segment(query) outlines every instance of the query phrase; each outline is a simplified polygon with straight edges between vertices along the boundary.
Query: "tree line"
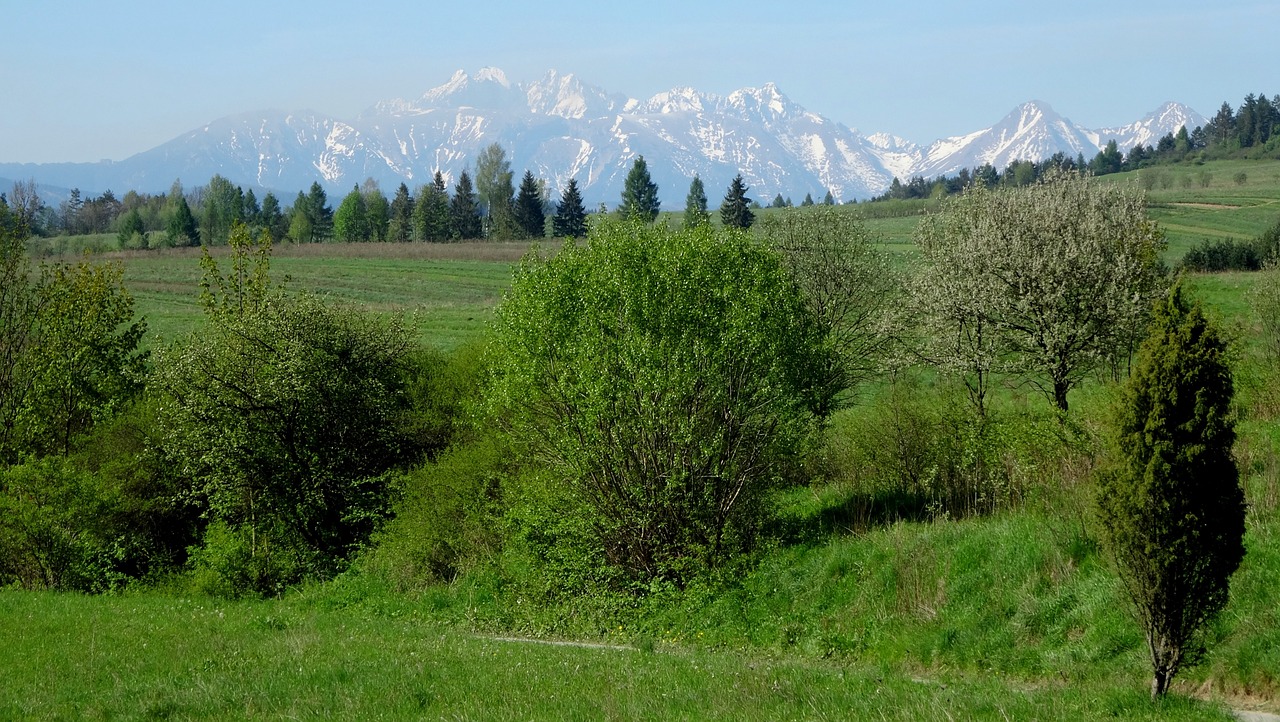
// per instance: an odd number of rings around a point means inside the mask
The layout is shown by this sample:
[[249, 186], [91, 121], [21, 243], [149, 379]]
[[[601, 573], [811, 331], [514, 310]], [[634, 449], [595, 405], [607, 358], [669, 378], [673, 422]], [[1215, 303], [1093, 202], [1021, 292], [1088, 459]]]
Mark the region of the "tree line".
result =
[[[904, 182], [895, 177], [886, 192], [870, 200], [875, 201], [930, 198], [957, 194], [970, 185], [980, 185], [987, 188], [1026, 186], [1036, 182], [1046, 173], [1057, 170], [1086, 169], [1096, 175], [1124, 172], [1187, 160], [1207, 160], [1239, 157], [1280, 158], [1280, 93], [1269, 100], [1265, 94], [1248, 94], [1236, 109], [1224, 101], [1217, 113], [1203, 125], [1189, 132], [1185, 126], [1160, 138], [1154, 146], [1137, 144], [1126, 152], [1120, 151], [1115, 140], [1110, 140], [1091, 160], [1078, 153], [1074, 159], [1059, 151], [1045, 161], [1015, 160], [1002, 171], [987, 163], [974, 169], [964, 168], [954, 175], [928, 179], [916, 175]], [[1160, 178], [1148, 175], [1143, 181], [1149, 191]], [[1182, 181], [1189, 184], [1196, 181], [1187, 175]], [[1202, 176], [1198, 181], [1207, 185], [1208, 176]]]

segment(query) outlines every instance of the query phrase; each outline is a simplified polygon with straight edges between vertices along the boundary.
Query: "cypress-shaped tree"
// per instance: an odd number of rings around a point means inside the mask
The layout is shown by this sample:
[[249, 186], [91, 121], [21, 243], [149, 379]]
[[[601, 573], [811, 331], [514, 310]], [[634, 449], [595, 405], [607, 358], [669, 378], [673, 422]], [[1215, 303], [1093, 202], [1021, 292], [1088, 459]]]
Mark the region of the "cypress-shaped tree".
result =
[[750, 227], [754, 221], [754, 215], [750, 209], [750, 200], [746, 195], [747, 188], [741, 174], [737, 174], [728, 189], [720, 210], [722, 221], [726, 227], [746, 229]]
[[531, 171], [526, 170], [518, 191], [514, 209], [516, 222], [525, 237], [532, 238], [542, 238], [545, 234], [545, 217], [539, 185]]
[[625, 219], [632, 219], [647, 223], [653, 222], [659, 213], [660, 203], [657, 194], [657, 186], [651, 179], [644, 157], [641, 155], [636, 157], [625, 181], [621, 204], [618, 209], [619, 215]]
[[455, 187], [454, 194], [449, 206], [452, 238], [456, 240], [464, 240], [481, 238], [482, 233], [482, 225], [477, 198], [474, 192], [471, 179], [467, 171], [463, 170]]
[[1098, 509], [1112, 553], [1146, 635], [1153, 668], [1152, 697], [1163, 695], [1191, 649], [1197, 631], [1226, 605], [1230, 578], [1244, 557], [1245, 501], [1232, 451], [1235, 434], [1230, 405], [1234, 387], [1226, 359], [1226, 342], [1197, 305], [1189, 306], [1178, 283], [1156, 307], [1149, 336], [1143, 344], [1118, 408], [1116, 435], [1119, 462], [1099, 476]]
[[695, 175], [691, 182], [689, 191], [686, 200], [686, 206], [684, 214], [684, 226], [689, 229], [709, 222], [709, 216], [704, 185], [699, 176]]
[[570, 178], [559, 203], [553, 221], [553, 232], [555, 236], [562, 237], [583, 238], [586, 234], [586, 211], [575, 179]]

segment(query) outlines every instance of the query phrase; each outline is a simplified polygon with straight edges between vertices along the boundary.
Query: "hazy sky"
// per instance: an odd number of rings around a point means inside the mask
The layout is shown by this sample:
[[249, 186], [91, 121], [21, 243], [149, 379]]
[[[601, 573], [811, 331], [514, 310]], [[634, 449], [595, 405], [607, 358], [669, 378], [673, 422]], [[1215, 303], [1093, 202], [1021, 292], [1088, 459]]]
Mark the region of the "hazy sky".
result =
[[1237, 106], [1246, 93], [1280, 93], [1275, 37], [1280, 25], [1280, 3], [1245, 0], [1125, 0], [1060, 2], [817, 2], [661, 0], [619, 3], [554, 0], [550, 2], [318, 2], [218, 0], [211, 2], [65, 0], [61, 2], [4, 2], [0, 62], [4, 68], [0, 108], [0, 162], [90, 161], [126, 158], [228, 114], [267, 109], [316, 111], [348, 119], [382, 99], [417, 97], [459, 69], [502, 68], [512, 81], [533, 81], [550, 69], [571, 72], [604, 90], [641, 98], [681, 85], [721, 94], [772, 81], [796, 103], [866, 133], [885, 131], [922, 143], [987, 127], [1025, 100], [1041, 99], [1077, 123], [1093, 128], [1132, 122], [1168, 100], [1181, 101], [1210, 116], [1224, 100]]

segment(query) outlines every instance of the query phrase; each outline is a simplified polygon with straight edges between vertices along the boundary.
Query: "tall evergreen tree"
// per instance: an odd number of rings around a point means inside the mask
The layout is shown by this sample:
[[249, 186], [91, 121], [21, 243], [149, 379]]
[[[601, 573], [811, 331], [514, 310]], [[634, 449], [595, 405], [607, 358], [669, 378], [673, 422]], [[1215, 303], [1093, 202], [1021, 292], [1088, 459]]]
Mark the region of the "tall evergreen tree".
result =
[[406, 242], [412, 239], [413, 227], [414, 199], [410, 196], [407, 185], [401, 182], [389, 207], [390, 218], [388, 224], [387, 240], [393, 242]]
[[654, 222], [660, 210], [660, 201], [657, 194], [658, 187], [652, 180], [643, 156], [639, 154], [634, 161], [625, 181], [621, 204], [618, 209], [619, 215], [625, 219], [632, 219], [647, 223]]
[[482, 236], [482, 225], [479, 208], [476, 196], [473, 190], [471, 178], [467, 171], [463, 170], [455, 187], [453, 197], [450, 204], [451, 237], [456, 240], [464, 240], [477, 239]]
[[322, 242], [329, 239], [332, 234], [333, 224], [333, 211], [328, 203], [326, 194], [322, 186], [317, 182], [313, 182], [309, 190], [304, 208], [310, 225], [310, 236], [306, 241], [311, 242]]
[[684, 214], [684, 226], [689, 229], [709, 222], [709, 216], [704, 185], [699, 176], [695, 174], [691, 182], [689, 191], [686, 200], [686, 206]]
[[771, 208], [785, 208], [787, 204], [782, 195], [778, 193], [770, 205]]
[[542, 238], [545, 234], [545, 224], [546, 218], [541, 196], [539, 185], [531, 171], [527, 170], [522, 179], [515, 204], [515, 219], [524, 236], [528, 238]]
[[199, 241], [199, 234], [196, 220], [185, 197], [180, 194], [171, 200], [172, 209], [167, 226], [166, 239], [171, 245], [180, 246], [196, 245]]
[[836, 205], [834, 197], [831, 191], [828, 190], [823, 200], [823, 205], [830, 206]]
[[754, 221], [754, 215], [750, 209], [751, 200], [746, 196], [747, 186], [739, 173], [731, 183], [721, 206], [721, 215], [722, 221], [726, 227], [746, 229], [750, 227]]
[[284, 215], [280, 207], [279, 201], [272, 192], [268, 192], [264, 197], [261, 205], [260, 220], [262, 226], [271, 236], [274, 243], [284, 240], [287, 231], [287, 227]]
[[442, 173], [438, 169], [434, 175], [432, 183], [419, 188], [413, 216], [413, 240], [436, 242], [449, 240], [452, 236], [452, 222], [450, 216], [450, 199]]
[[1244, 558], [1245, 501], [1232, 451], [1235, 435], [1231, 404], [1233, 388], [1225, 340], [1197, 306], [1186, 303], [1179, 283], [1157, 307], [1149, 334], [1139, 353], [1135, 369], [1123, 391], [1116, 427], [1119, 464], [1098, 478], [1098, 507], [1111, 550], [1146, 635], [1153, 668], [1152, 697], [1162, 696], [1181, 665], [1197, 631], [1227, 604], [1230, 578]]
[[570, 178], [559, 203], [553, 221], [553, 232], [555, 236], [562, 237], [583, 238], [586, 234], [586, 212], [577, 186], [576, 179]]
[[809, 207], [814, 205], [814, 202], [810, 193], [806, 193], [805, 197], [801, 203], [801, 207]]

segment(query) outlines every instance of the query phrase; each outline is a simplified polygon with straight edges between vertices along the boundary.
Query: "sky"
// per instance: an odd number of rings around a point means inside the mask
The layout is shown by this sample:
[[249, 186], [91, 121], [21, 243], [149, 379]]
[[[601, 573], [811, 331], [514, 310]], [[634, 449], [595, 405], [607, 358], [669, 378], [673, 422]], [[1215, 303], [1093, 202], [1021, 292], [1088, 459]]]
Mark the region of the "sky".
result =
[[884, 131], [921, 144], [990, 127], [1019, 104], [1035, 98], [1088, 129], [1121, 125], [1140, 119], [1166, 101], [1182, 102], [1209, 116], [1226, 100], [1236, 107], [1247, 93], [1280, 94], [1274, 39], [1280, 24], [1280, 2], [1161, 0], [1042, 2], [913, 2], [689, 0], [509, 2], [221, 0], [214, 2], [64, 0], [4, 4], [0, 65], [4, 68], [0, 109], [0, 163], [122, 160], [225, 116], [260, 110], [311, 110], [348, 120], [381, 100], [418, 97], [460, 70], [500, 67], [513, 82], [536, 80], [552, 68], [609, 91], [641, 99], [681, 85], [719, 94], [772, 82], [798, 105], [867, 134]]

